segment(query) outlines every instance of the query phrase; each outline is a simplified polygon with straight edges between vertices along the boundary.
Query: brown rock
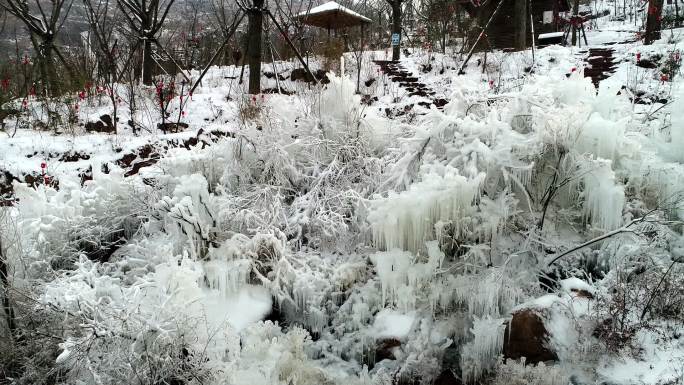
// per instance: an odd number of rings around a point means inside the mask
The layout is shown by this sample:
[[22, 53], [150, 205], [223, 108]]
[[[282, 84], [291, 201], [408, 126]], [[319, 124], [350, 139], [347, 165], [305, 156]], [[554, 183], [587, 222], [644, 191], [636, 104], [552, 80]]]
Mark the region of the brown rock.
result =
[[573, 288], [571, 291], [573, 293], [578, 297], [586, 298], [590, 299], [594, 299], [594, 295], [588, 291], [586, 290]]
[[159, 123], [157, 124], [157, 128], [165, 133], [171, 132], [172, 133], [177, 133], [183, 131], [189, 127], [190, 126], [186, 123], [182, 122], [177, 123], [171, 122], [167, 122], [163, 123]]
[[377, 342], [375, 356], [375, 364], [385, 359], [394, 360], [396, 359], [393, 352], [394, 348], [401, 346], [401, 342], [399, 340], [392, 338], [388, 338], [386, 339], [382, 339]]
[[548, 332], [540, 315], [532, 309], [524, 309], [513, 314], [511, 321], [507, 323], [504, 336], [504, 341], [503, 352], [505, 358], [516, 359], [526, 357], [526, 363], [530, 363], [535, 364], [540, 362], [557, 360], [557, 355], [548, 346]]

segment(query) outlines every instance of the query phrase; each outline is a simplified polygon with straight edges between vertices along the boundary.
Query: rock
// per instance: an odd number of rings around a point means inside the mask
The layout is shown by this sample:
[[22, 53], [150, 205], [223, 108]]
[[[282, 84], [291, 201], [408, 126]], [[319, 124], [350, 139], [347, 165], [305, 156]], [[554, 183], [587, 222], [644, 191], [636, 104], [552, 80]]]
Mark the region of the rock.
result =
[[0, 129], [4, 129], [5, 123], [5, 119], [9, 117], [12, 117], [19, 116], [20, 112], [19, 110], [15, 109], [4, 109], [0, 108]]
[[[303, 68], [297, 68], [291, 71], [290, 78], [292, 81], [296, 81], [313, 82], [314, 80], [312, 76]], [[326, 72], [322, 70], [317, 70], [312, 74], [321, 82], [319, 83], [325, 84], [329, 83]]]
[[433, 385], [463, 385], [463, 382], [450, 370], [443, 370], [433, 383]]
[[82, 160], [88, 160], [90, 159], [90, 155], [86, 154], [75, 151], [72, 152], [71, 151], [64, 153], [59, 159], [59, 161], [64, 162], [76, 162]]
[[188, 128], [190, 126], [186, 123], [180, 122], [179, 123], [171, 122], [164, 122], [166, 123], [161, 123], [157, 124], [157, 129], [158, 129], [165, 133], [171, 132], [176, 133], [184, 130]]
[[512, 318], [506, 325], [504, 339], [503, 353], [505, 358], [516, 360], [526, 356], [526, 364], [535, 364], [540, 362], [557, 360], [557, 355], [548, 346], [548, 332], [541, 316], [531, 309], [524, 309], [513, 314]]
[[81, 186], [83, 187], [87, 181], [92, 181], [93, 179], [93, 172], [92, 165], [90, 165], [87, 169], [82, 171], [79, 173], [79, 177], [81, 182]]
[[658, 67], [658, 64], [656, 60], [644, 59], [640, 59], [642, 60], [637, 61], [636, 65], [641, 68], [649, 69], [653, 69]]
[[445, 371], [449, 371], [459, 378], [462, 374], [461, 369], [461, 347], [453, 345], [446, 348], [443, 355], [442, 360], [442, 369]]
[[110, 133], [115, 133], [116, 130], [114, 126], [113, 121], [110, 115], [105, 114], [105, 115], [100, 116], [100, 120], [96, 122], [88, 122], [84, 125], [87, 132]]
[[594, 295], [588, 291], [587, 290], [579, 289], [574, 289], [574, 288], [570, 290], [574, 293], [575, 293], [576, 297], [580, 297], [590, 299], [594, 299]]
[[375, 363], [377, 363], [385, 359], [394, 360], [396, 359], [394, 352], [395, 349], [401, 346], [401, 342], [397, 339], [393, 338], [388, 338], [384, 339], [381, 339], [376, 342]]

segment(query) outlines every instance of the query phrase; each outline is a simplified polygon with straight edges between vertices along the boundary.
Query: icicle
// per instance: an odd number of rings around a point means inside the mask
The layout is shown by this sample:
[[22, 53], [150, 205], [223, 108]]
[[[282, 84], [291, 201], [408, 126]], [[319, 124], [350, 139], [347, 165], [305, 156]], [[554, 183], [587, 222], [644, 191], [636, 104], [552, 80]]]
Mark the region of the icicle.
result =
[[428, 242], [427, 248], [431, 251], [427, 263], [416, 263], [412, 253], [395, 249], [387, 252], [379, 252], [372, 255], [371, 260], [374, 264], [381, 284], [382, 304], [396, 304], [402, 311], [409, 311], [416, 308], [418, 290], [431, 282], [444, 257], [443, 253], [437, 249], [437, 242]]
[[480, 186], [484, 180], [486, 174], [482, 173], [471, 179], [459, 175], [456, 169], [449, 167], [444, 167], [441, 174], [433, 171], [424, 176], [422, 181], [411, 185], [408, 190], [399, 194], [391, 193], [388, 198], [373, 201], [368, 219], [372, 226], [373, 238], [375, 244], [388, 250], [395, 248], [417, 252], [423, 246], [425, 241], [432, 240], [437, 237], [435, 226], [440, 221], [446, 222], [452, 221], [456, 231], [462, 231], [459, 220], [472, 209], [473, 203], [479, 198]]
[[439, 283], [433, 283], [433, 296], [436, 304], [441, 309], [447, 309], [452, 306], [462, 306], [467, 308], [469, 314], [479, 317], [489, 316], [497, 317], [505, 313], [517, 303], [522, 294], [513, 282], [509, 280], [501, 269], [492, 269], [483, 274], [469, 275], [449, 276], [446, 281]]
[[251, 269], [249, 260], [222, 261], [218, 260], [213, 260], [204, 263], [204, 271], [207, 283], [209, 288], [216, 290], [226, 296], [236, 293], [247, 283], [249, 273]]
[[582, 152], [593, 154], [594, 157], [613, 160], [617, 160], [617, 152], [620, 138], [624, 137], [624, 132], [627, 119], [616, 121], [605, 119], [598, 113], [593, 113], [584, 125], [578, 139], [578, 149]]
[[494, 367], [497, 361], [498, 356], [502, 350], [504, 339], [504, 333], [505, 329], [502, 319], [484, 318], [475, 318], [470, 332], [474, 335], [473, 340], [464, 346], [462, 351], [461, 362], [462, 376], [465, 383], [473, 383]]
[[591, 162], [589, 171], [584, 178], [584, 189], [583, 193], [584, 201], [584, 214], [586, 218], [590, 218], [592, 225], [604, 230], [612, 230], [622, 226], [622, 213], [625, 202], [625, 197], [624, 186], [616, 184], [615, 175], [611, 167], [611, 162], [603, 159], [599, 159]]

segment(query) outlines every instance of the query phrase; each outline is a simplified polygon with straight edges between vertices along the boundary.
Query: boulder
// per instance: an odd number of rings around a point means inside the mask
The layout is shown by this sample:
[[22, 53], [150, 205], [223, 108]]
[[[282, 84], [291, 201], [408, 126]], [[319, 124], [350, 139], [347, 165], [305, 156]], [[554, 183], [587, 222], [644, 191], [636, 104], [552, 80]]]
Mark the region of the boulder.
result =
[[525, 357], [528, 364], [535, 364], [540, 362], [557, 360], [557, 356], [555, 352], [550, 349], [548, 345], [548, 337], [549, 335], [544, 323], [544, 319], [534, 309], [524, 309], [514, 313], [511, 320], [507, 323], [505, 328], [503, 352], [506, 359], [518, 359]]
[[381, 339], [376, 342], [375, 359], [375, 364], [385, 359], [394, 360], [396, 359], [394, 350], [400, 346], [401, 346], [401, 342], [397, 339], [393, 338], [384, 338], [386, 339]]
[[113, 121], [110, 115], [105, 114], [105, 115], [100, 116], [100, 120], [96, 122], [88, 122], [84, 125], [87, 132], [110, 133], [116, 133], [116, 130], [114, 126]]

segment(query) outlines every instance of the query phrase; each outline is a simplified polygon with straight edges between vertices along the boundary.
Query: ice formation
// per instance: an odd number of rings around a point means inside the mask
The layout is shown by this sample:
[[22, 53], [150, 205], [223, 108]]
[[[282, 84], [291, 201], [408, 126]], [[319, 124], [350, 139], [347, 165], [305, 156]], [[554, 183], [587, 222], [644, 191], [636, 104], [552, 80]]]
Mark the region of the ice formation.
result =
[[612, 230], [622, 226], [622, 214], [625, 201], [625, 194], [623, 185], [617, 185], [615, 174], [611, 167], [611, 161], [602, 159], [589, 162], [583, 179], [584, 185], [584, 190], [582, 193], [584, 200], [584, 214], [586, 218], [590, 219], [593, 226], [605, 230]]
[[583, 127], [578, 139], [578, 151], [592, 154], [596, 157], [615, 161], [617, 158], [620, 138], [624, 137], [624, 130], [627, 118], [617, 121], [606, 119], [598, 113], [593, 113], [585, 123]]
[[213, 289], [226, 296], [236, 293], [246, 284], [251, 270], [251, 262], [245, 258], [240, 260], [228, 261], [214, 260], [208, 261], [203, 264], [206, 279], [209, 288]]
[[384, 252], [379, 252], [371, 255], [371, 260], [375, 266], [381, 284], [382, 296], [382, 303], [396, 304], [401, 309], [405, 311], [413, 310], [416, 306], [417, 295], [419, 290], [434, 277], [435, 271], [441, 264], [445, 255], [439, 250], [435, 241], [427, 243], [428, 259], [425, 263], [418, 263], [415, 256], [410, 252], [394, 249]]
[[463, 346], [461, 361], [462, 377], [465, 383], [473, 383], [482, 377], [482, 375], [493, 368], [496, 364], [498, 357], [502, 350], [504, 339], [504, 334], [505, 328], [503, 320], [489, 317], [475, 318], [471, 330], [473, 337], [472, 341]]
[[458, 170], [449, 166], [440, 167], [436, 166], [423, 176], [423, 181], [412, 184], [407, 191], [399, 193], [390, 192], [388, 197], [372, 201], [368, 219], [371, 224], [375, 244], [388, 250], [396, 248], [415, 252], [421, 249], [425, 241], [432, 240], [436, 237], [434, 225], [439, 221], [452, 221], [457, 235], [465, 230], [461, 225], [459, 219], [471, 212], [474, 202], [478, 199], [481, 185], [486, 175], [482, 172], [474, 178], [469, 179], [459, 174]]
[[498, 317], [512, 308], [522, 296], [522, 292], [506, 274], [501, 267], [485, 273], [468, 275], [449, 275], [440, 282], [433, 284], [431, 297], [433, 310], [440, 309], [447, 309], [453, 306], [462, 306], [466, 308], [469, 314], [480, 317]]

